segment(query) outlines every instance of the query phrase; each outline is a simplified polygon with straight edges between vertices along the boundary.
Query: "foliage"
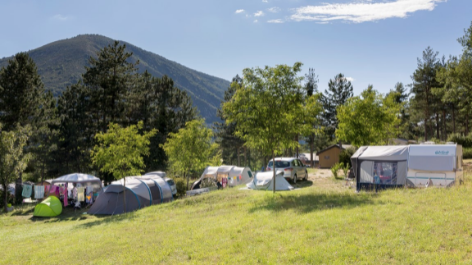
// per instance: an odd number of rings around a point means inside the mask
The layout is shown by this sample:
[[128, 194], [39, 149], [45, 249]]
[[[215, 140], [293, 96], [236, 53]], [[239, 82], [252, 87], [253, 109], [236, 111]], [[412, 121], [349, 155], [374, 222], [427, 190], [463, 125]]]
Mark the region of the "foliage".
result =
[[143, 127], [143, 123], [139, 122], [138, 124], [123, 128], [117, 124], [110, 123], [108, 131], [105, 133], [98, 133], [95, 137], [97, 144], [93, 149], [91, 153], [92, 160], [95, 165], [99, 166], [101, 171], [109, 173], [113, 175], [115, 179], [121, 179], [127, 176], [141, 175], [145, 166], [143, 156], [148, 155], [150, 139], [156, 132], [154, 129], [141, 135], [138, 133]]
[[472, 159], [472, 148], [470, 147], [466, 148], [463, 148], [463, 159]]
[[203, 119], [198, 119], [187, 122], [185, 128], [181, 128], [177, 133], [170, 133], [169, 137], [163, 147], [169, 160], [170, 168], [175, 172], [187, 179], [187, 188], [189, 188], [190, 173], [193, 171], [201, 172], [212, 161], [222, 159], [217, 152], [218, 146], [216, 143], [212, 143], [213, 131], [206, 127]]
[[[10, 131], [2, 130], [2, 126], [0, 123], [0, 183], [4, 191], [7, 191], [7, 185], [12, 182], [21, 175], [26, 168], [27, 164], [31, 157], [31, 154], [23, 152], [31, 133], [31, 127], [28, 125], [24, 127], [17, 125], [16, 130]], [[8, 201], [8, 192], [4, 192], [4, 202]], [[3, 205], [6, 212], [6, 204]]]
[[186, 196], [187, 187], [184, 178], [175, 178], [172, 180], [174, 180], [176, 187], [177, 191], [176, 195], [180, 198]]
[[472, 134], [470, 134], [467, 136], [463, 136], [459, 134], [452, 134], [448, 137], [447, 141], [456, 143], [460, 145], [464, 148], [471, 148], [472, 146]]
[[349, 168], [351, 168], [352, 167], [351, 160], [352, 155], [356, 152], [356, 148], [354, 147], [349, 147], [341, 152], [339, 156], [339, 162], [344, 164], [345, 165]]
[[386, 144], [390, 138], [395, 138], [400, 132], [399, 126], [401, 122], [398, 116], [402, 105], [395, 102], [394, 93], [384, 97], [370, 87], [363, 91], [361, 95], [348, 99], [345, 105], [339, 107], [337, 111], [339, 123], [339, 127], [336, 131], [336, 137], [340, 140], [349, 142], [356, 146], [382, 144]]
[[303, 101], [300, 82], [301, 78], [296, 75], [301, 69], [302, 64], [298, 62], [291, 67], [286, 65], [278, 65], [274, 67], [257, 68], [255, 69], [247, 68], [243, 70], [243, 85], [237, 89], [231, 100], [223, 104], [223, 111], [228, 123], [236, 123], [236, 135], [245, 141], [246, 146], [260, 151], [263, 155], [275, 157], [275, 154], [282, 152], [286, 149], [298, 147], [298, 142], [294, 140], [296, 135], [300, 133], [306, 135], [315, 131], [311, 125], [316, 122], [316, 118], [321, 109], [317, 96], [308, 98], [306, 102]]
[[344, 168], [344, 164], [341, 162], [342, 163], [337, 163], [332, 166], [331, 169], [330, 169], [335, 179], [341, 179], [343, 178], [338, 176], [338, 172], [339, 170]]
[[344, 176], [345, 179], [349, 178], [348, 177], [349, 171], [351, 167], [350, 165], [346, 164], [345, 164], [341, 162], [340, 164], [342, 165], [341, 169], [342, 169]]
[[328, 88], [321, 97], [321, 101], [323, 105], [322, 122], [323, 126], [325, 126], [324, 132], [332, 141], [336, 129], [338, 128], [338, 116], [337, 111], [338, 107], [345, 104], [349, 98], [353, 97], [353, 87], [350, 81], [341, 73], [329, 80]]

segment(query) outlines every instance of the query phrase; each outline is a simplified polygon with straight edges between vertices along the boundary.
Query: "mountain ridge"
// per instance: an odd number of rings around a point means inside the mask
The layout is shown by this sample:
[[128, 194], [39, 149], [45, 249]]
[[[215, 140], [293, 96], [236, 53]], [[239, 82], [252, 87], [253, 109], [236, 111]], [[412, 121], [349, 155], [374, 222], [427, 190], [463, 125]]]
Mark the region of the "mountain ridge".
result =
[[[85, 71], [85, 67], [89, 66], [88, 59], [92, 56], [96, 57], [97, 52], [107, 45], [111, 44], [116, 40], [97, 34], [83, 34], [74, 37], [55, 41], [34, 49], [27, 51], [38, 67], [38, 71], [46, 88], [52, 91], [56, 97], [64, 91], [66, 87], [77, 82]], [[174, 61], [169, 60], [162, 56], [143, 49], [125, 41], [117, 40], [122, 44], [126, 44], [126, 51], [133, 54], [130, 59], [133, 63], [139, 60], [140, 63], [137, 66], [138, 72], [142, 73], [146, 70], [154, 76], [159, 77], [166, 75], [173, 79], [176, 87], [187, 92], [192, 99], [194, 104], [208, 124], [220, 120], [216, 115], [216, 111], [219, 107], [224, 96], [224, 92], [230, 84], [229, 81], [192, 69]], [[4, 67], [13, 56], [0, 59], [0, 67]]]

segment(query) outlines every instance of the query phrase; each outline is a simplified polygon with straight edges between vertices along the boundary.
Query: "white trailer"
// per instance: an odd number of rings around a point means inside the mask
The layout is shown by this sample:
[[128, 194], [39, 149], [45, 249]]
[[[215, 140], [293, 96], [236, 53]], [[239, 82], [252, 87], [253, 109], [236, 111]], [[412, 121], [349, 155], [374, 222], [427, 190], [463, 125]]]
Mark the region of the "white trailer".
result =
[[409, 153], [407, 179], [407, 185], [411, 187], [426, 187], [431, 186], [444, 187], [448, 187], [455, 184], [459, 184], [463, 182], [462, 151], [462, 146], [454, 144], [440, 145], [430, 144], [432, 145], [409, 145]]

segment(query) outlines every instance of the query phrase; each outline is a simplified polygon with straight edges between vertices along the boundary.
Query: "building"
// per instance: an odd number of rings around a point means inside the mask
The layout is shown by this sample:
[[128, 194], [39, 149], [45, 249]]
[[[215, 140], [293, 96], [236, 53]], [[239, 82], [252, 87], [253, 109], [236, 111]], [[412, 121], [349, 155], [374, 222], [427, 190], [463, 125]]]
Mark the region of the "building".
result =
[[319, 167], [322, 168], [330, 168], [335, 164], [339, 162], [339, 156], [343, 150], [350, 147], [350, 145], [342, 145], [336, 144], [331, 146], [330, 146], [325, 149], [318, 152], [317, 151], [317, 155], [319, 160]]

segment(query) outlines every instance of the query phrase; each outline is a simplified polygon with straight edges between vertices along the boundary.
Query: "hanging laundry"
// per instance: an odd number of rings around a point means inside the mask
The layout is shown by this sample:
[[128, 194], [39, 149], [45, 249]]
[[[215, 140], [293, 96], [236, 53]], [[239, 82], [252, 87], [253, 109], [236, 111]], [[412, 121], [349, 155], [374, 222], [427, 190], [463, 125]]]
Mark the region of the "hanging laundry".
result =
[[44, 195], [46, 195], [46, 197], [49, 193], [49, 188], [50, 186], [49, 185], [45, 185], [44, 188]]
[[45, 188], [44, 186], [36, 186], [35, 184], [34, 188], [34, 192], [35, 196], [36, 199], [40, 199], [44, 198], [44, 194]]
[[84, 187], [79, 187], [77, 190], [77, 200], [81, 202], [85, 201], [84, 190], [85, 190]]
[[31, 197], [32, 191], [32, 186], [27, 184], [24, 184], [23, 186], [22, 197], [29, 198]]

